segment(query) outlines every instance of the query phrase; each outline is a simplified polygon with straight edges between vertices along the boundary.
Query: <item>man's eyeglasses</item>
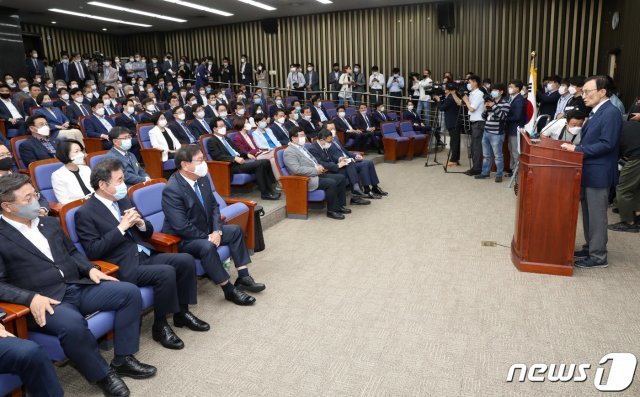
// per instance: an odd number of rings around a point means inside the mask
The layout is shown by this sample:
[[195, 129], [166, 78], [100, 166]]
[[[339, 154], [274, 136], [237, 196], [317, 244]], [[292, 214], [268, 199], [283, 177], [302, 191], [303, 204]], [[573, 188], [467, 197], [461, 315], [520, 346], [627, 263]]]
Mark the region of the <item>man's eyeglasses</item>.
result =
[[588, 92], [598, 91], [597, 87], [596, 89], [586, 90], [583, 89], [583, 95], [587, 95], [590, 93]]

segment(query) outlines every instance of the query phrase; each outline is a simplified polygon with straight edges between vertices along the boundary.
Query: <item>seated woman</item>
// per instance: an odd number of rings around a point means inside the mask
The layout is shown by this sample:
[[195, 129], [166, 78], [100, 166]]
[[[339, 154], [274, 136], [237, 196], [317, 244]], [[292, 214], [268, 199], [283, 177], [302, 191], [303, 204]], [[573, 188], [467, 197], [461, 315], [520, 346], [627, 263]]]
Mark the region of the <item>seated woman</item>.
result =
[[160, 149], [162, 150], [162, 161], [165, 162], [169, 159], [173, 158], [176, 151], [182, 146], [169, 127], [167, 125], [168, 123], [165, 117], [160, 111], [151, 115], [151, 122], [156, 125], [149, 132], [149, 136], [150, 142], [153, 148]]
[[274, 150], [260, 148], [253, 139], [251, 131], [251, 127], [247, 119], [243, 117], [237, 117], [233, 122], [233, 128], [239, 132], [235, 134], [233, 141], [234, 145], [240, 149], [243, 153], [254, 156], [256, 159], [263, 160], [269, 160], [270, 162], [274, 177], [279, 180], [280, 176], [278, 172], [274, 157]]
[[91, 169], [86, 165], [84, 149], [83, 145], [77, 140], [70, 139], [61, 141], [56, 148], [56, 158], [65, 165], [52, 174], [51, 179], [52, 185], [56, 198], [59, 203], [64, 204], [86, 197], [95, 191], [91, 187], [90, 181]]
[[35, 110], [34, 115], [41, 115], [45, 117], [50, 127], [50, 135], [52, 138], [63, 139], [73, 139], [78, 141], [83, 145], [83, 136], [81, 130], [70, 128], [70, 124], [69, 120], [59, 108], [54, 106], [50, 94], [43, 92], [37, 96], [37, 102], [41, 107]]
[[406, 108], [407, 109], [402, 116], [402, 120], [410, 121], [412, 122], [413, 130], [416, 132], [425, 133], [427, 129], [424, 122], [421, 119], [419, 115], [415, 110], [413, 101], [407, 101]]

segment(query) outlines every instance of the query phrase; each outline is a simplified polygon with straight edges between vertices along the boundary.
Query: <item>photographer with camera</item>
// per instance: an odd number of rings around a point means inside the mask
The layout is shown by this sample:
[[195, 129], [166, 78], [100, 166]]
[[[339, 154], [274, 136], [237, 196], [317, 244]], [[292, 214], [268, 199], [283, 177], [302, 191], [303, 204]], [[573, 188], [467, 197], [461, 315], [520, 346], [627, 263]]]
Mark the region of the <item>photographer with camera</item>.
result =
[[474, 177], [477, 179], [489, 179], [492, 162], [492, 157], [495, 158], [496, 168], [495, 182], [498, 183], [502, 182], [504, 166], [503, 155], [503, 147], [506, 130], [506, 122], [510, 106], [508, 99], [505, 94], [508, 91], [504, 83], [497, 83], [492, 86], [490, 94], [485, 100], [485, 110], [482, 116], [485, 121], [486, 119], [482, 143], [483, 155], [482, 173]]
[[439, 95], [434, 95], [434, 99], [440, 112], [444, 113], [444, 126], [450, 137], [450, 155], [447, 167], [459, 165], [460, 153], [460, 131], [458, 127], [458, 119], [460, 108], [461, 99], [456, 94], [457, 85], [452, 82], [448, 82], [445, 87], [444, 98]]
[[463, 95], [462, 99], [468, 110], [469, 118], [471, 126], [471, 145], [472, 167], [465, 174], [471, 176], [480, 175], [482, 166], [482, 145], [485, 126], [485, 121], [482, 116], [485, 108], [485, 98], [483, 93], [480, 89], [481, 80], [479, 76], [475, 75], [470, 75], [467, 80], [466, 89], [469, 92]]
[[287, 89], [289, 89], [291, 95], [296, 96], [301, 100], [304, 99], [304, 88], [306, 81], [303, 74], [299, 70], [299, 64], [290, 64], [290, 71], [287, 77]]
[[387, 82], [387, 86], [389, 94], [392, 98], [390, 99], [389, 106], [393, 111], [400, 111], [401, 103], [401, 97], [404, 89], [405, 83], [404, 78], [400, 74], [400, 70], [397, 66], [392, 69], [392, 76], [390, 76]]

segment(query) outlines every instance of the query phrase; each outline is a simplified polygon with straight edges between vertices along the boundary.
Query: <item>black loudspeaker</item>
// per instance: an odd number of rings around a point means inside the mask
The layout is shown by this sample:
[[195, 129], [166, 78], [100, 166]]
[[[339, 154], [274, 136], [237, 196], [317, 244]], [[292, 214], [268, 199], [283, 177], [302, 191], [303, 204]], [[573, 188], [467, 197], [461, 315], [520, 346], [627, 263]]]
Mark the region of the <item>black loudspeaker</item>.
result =
[[437, 3], [437, 16], [438, 28], [442, 31], [446, 31], [451, 34], [455, 26], [455, 6], [453, 2], [449, 2], [445, 3]]
[[277, 34], [278, 32], [278, 20], [274, 18], [269, 18], [271, 19], [265, 19], [261, 21], [263, 31], [268, 34]]

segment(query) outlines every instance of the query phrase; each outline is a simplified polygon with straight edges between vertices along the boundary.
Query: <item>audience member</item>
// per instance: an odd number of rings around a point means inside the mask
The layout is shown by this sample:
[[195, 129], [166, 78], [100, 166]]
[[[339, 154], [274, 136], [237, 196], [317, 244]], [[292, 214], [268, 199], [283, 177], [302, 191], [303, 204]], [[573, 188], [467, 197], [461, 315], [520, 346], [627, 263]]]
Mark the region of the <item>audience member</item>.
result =
[[91, 169], [86, 164], [86, 156], [82, 143], [76, 140], [69, 139], [59, 142], [56, 151], [56, 158], [64, 165], [54, 172], [51, 176], [51, 182], [57, 201], [62, 204], [66, 204], [73, 201], [87, 197], [93, 192], [90, 182]]

